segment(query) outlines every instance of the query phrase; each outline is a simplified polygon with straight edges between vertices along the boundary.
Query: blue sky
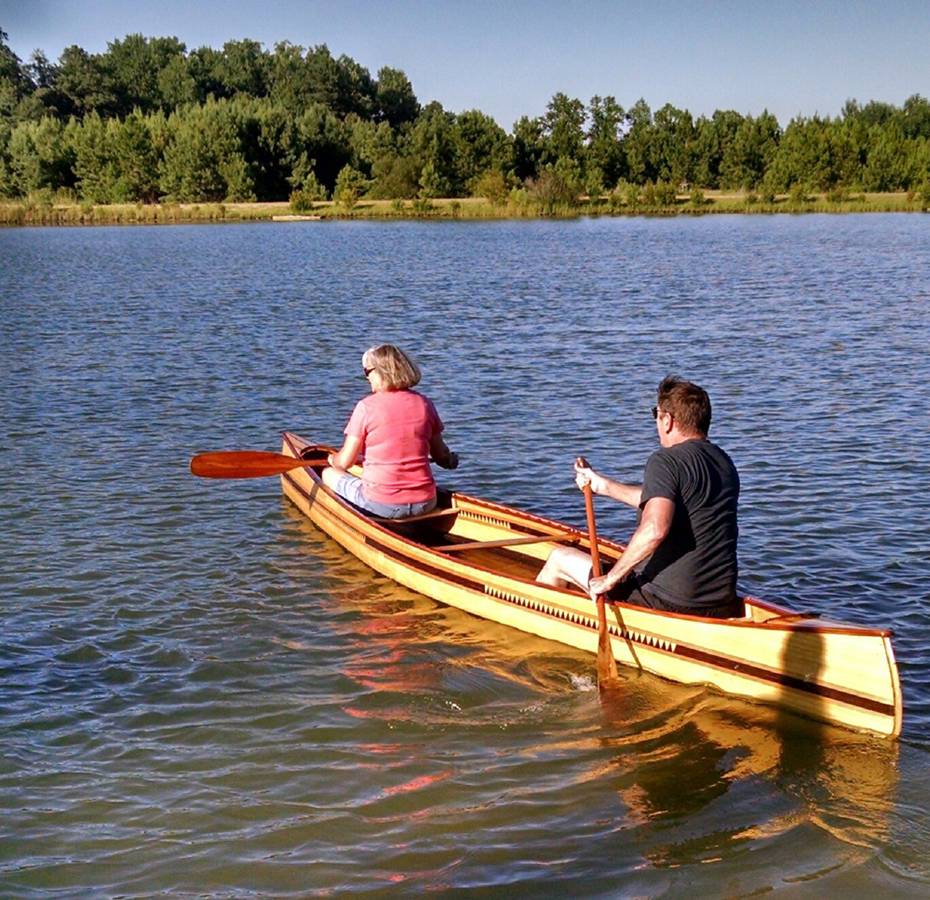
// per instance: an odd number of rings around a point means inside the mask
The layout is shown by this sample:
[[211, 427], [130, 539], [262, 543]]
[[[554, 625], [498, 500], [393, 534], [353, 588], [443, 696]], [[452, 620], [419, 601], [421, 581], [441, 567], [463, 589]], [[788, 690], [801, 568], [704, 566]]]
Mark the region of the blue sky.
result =
[[559, 91], [587, 102], [593, 95], [612, 95], [626, 108], [642, 96], [655, 109], [668, 102], [699, 115], [726, 108], [756, 115], [766, 108], [784, 124], [795, 114], [837, 115], [847, 99], [880, 100], [900, 105], [910, 94], [930, 95], [930, 0], [805, 0], [686, 2], [682, 0], [559, 0], [467, 0], [399, 0], [392, 2], [369, 0], [165, 0], [137, 4], [123, 0], [0, 0], [0, 27], [8, 33], [10, 46], [24, 60], [38, 47], [54, 61], [66, 45], [77, 44], [92, 52], [104, 50], [108, 41], [139, 31], [147, 36], [176, 36], [191, 49], [204, 44], [218, 48], [228, 39], [253, 38], [270, 49], [279, 39], [306, 46], [326, 43], [335, 55], [346, 53], [375, 73], [384, 64], [405, 70], [420, 101], [439, 100], [448, 110], [482, 109], [509, 131], [519, 115], [542, 115], [551, 96]]

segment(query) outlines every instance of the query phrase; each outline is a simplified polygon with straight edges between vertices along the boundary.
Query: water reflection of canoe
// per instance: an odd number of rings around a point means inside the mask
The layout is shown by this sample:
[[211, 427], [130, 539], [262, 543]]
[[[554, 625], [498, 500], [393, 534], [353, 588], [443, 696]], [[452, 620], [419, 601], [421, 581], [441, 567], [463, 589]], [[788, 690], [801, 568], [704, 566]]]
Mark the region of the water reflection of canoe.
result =
[[[565, 524], [455, 492], [442, 495], [437, 510], [413, 519], [392, 522], [368, 516], [332, 493], [320, 482], [319, 467], [306, 467], [282, 475], [283, 491], [315, 524], [370, 567], [406, 587], [480, 617], [591, 652], [597, 651], [596, 606], [580, 591], [554, 588], [535, 583], [535, 576], [551, 549], [561, 543], [589, 549], [586, 535]], [[609, 607], [611, 641], [617, 661], [683, 683], [709, 684], [725, 692], [776, 705], [821, 721], [895, 737], [901, 730], [902, 702], [890, 631], [834, 622], [747, 597], [744, 619], [714, 620], [658, 612], [618, 603]], [[285, 432], [283, 454], [313, 457], [330, 450]], [[620, 544], [599, 537], [600, 556], [609, 567], [623, 551]]]

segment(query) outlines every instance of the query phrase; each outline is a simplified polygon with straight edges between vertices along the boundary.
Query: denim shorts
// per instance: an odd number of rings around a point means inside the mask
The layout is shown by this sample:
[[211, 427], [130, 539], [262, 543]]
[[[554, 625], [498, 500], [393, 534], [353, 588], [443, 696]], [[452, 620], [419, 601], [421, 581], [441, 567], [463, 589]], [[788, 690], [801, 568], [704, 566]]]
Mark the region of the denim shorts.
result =
[[436, 505], [437, 501], [435, 495], [428, 500], [416, 503], [398, 504], [385, 504], [369, 499], [364, 495], [362, 481], [358, 477], [348, 474], [344, 474], [339, 478], [334, 487], [335, 492], [354, 505], [372, 514], [383, 518], [398, 519], [419, 515], [431, 511]]

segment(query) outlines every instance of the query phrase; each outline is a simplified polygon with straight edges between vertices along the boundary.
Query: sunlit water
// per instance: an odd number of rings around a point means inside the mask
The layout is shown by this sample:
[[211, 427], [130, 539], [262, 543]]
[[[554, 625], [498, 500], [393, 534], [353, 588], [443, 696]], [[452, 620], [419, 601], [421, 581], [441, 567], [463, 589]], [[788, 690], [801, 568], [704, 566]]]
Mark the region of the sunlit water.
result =
[[[440, 891], [542, 896], [861, 895], [925, 896], [930, 888], [930, 755], [930, 469], [927, 426], [930, 324], [930, 218], [878, 215], [506, 223], [344, 223], [0, 231], [0, 612], [0, 893], [4, 896], [249, 896]], [[622, 704], [599, 704], [591, 657], [447, 609], [373, 575], [283, 501], [276, 479], [206, 483], [187, 474], [192, 452], [224, 448], [277, 449], [282, 428], [334, 443], [363, 388], [359, 354], [378, 340], [397, 341], [418, 359], [463, 465], [443, 480], [468, 492], [581, 524], [584, 510], [570, 475], [575, 453], [623, 479], [635, 480], [656, 440], [650, 409], [658, 379], [674, 371], [705, 384], [715, 403], [713, 437], [730, 451], [742, 474], [741, 588], [756, 595], [852, 621], [893, 627], [905, 695], [905, 734], [895, 745], [626, 671]], [[600, 530], [623, 539], [634, 525], [630, 512], [600, 505]]]

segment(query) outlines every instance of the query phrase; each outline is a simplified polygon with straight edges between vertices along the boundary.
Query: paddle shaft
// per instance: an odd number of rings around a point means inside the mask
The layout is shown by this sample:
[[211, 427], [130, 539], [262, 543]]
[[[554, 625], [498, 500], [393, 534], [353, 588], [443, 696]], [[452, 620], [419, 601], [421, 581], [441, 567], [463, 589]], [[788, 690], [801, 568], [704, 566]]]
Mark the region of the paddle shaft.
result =
[[293, 457], [268, 451], [215, 451], [196, 455], [191, 459], [190, 468], [192, 474], [201, 477], [234, 479], [279, 475], [291, 470], [302, 467], [318, 466], [326, 462], [325, 451], [321, 451], [318, 456], [306, 459]]
[[[597, 532], [593, 498], [593, 494], [590, 484], [586, 484], [583, 490], [584, 496], [590, 545], [590, 551], [592, 566], [592, 573], [594, 577], [600, 577], [602, 573], [597, 538]], [[584, 468], [591, 468], [584, 457], [578, 457], [577, 464]]]
[[[615, 659], [610, 642], [604, 595], [600, 594], [596, 597], [598, 617], [598, 641], [597, 664], [598, 683], [601, 690], [618, 687], [620, 682]], [[589, 537], [592, 574], [595, 578], [602, 576], [592, 489], [589, 483], [583, 487]], [[576, 463], [580, 468], [591, 468], [584, 457], [578, 457]]]

